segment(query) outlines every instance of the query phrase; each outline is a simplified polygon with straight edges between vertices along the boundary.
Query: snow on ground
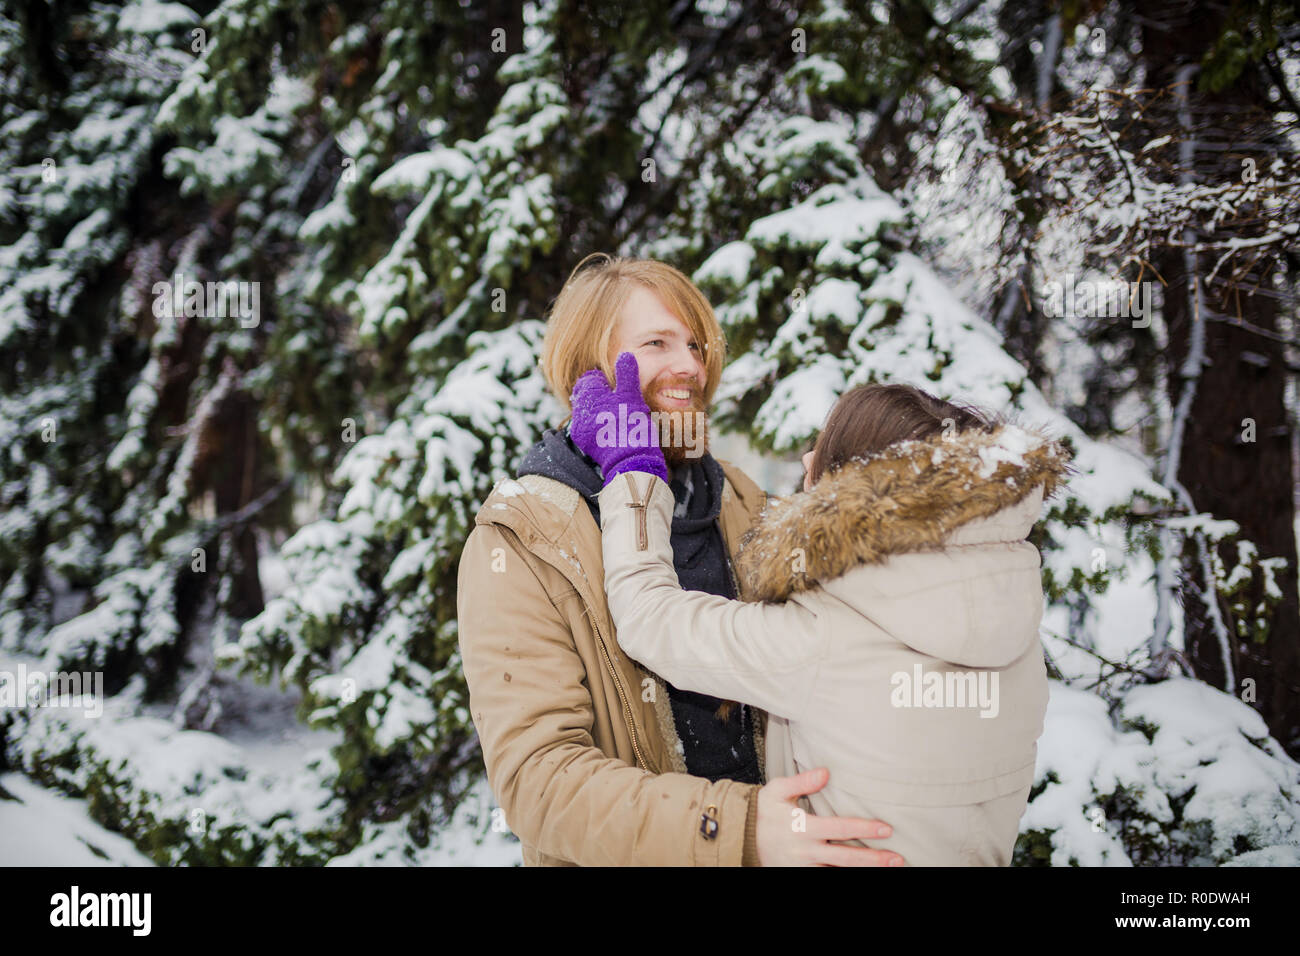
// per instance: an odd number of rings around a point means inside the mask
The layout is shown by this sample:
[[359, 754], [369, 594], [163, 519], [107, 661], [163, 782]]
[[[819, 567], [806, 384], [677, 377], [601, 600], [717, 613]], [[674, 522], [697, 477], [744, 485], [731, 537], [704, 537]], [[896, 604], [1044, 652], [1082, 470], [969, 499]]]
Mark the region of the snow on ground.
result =
[[153, 862], [137, 850], [126, 838], [105, 829], [90, 818], [86, 801], [68, 798], [42, 787], [17, 772], [0, 775], [0, 866], [154, 866]]
[[[86, 800], [69, 798], [41, 786], [19, 773], [0, 774], [0, 866], [86, 867], [91, 866], [155, 866], [122, 835], [108, 831], [92, 819]], [[485, 782], [480, 784], [462, 803], [449, 826], [433, 836], [430, 847], [413, 858], [403, 855], [401, 829], [404, 822], [375, 827], [356, 850], [331, 860], [327, 866], [453, 866], [486, 867], [523, 865], [520, 844], [510, 833], [492, 830], [495, 802]], [[266, 747], [257, 755], [268, 760], [274, 757]], [[287, 749], [279, 757], [288, 757]]]
[[[77, 734], [100, 755], [122, 765], [125, 773], [139, 789], [160, 795], [169, 808], [153, 808], [164, 815], [187, 813], [191, 804], [202, 807], [212, 823], [238, 821], [254, 824], [288, 808], [301, 824], [322, 813], [319, 804], [326, 795], [310, 765], [317, 756], [328, 766], [328, 749], [340, 739], [336, 731], [310, 729], [296, 715], [300, 692], [263, 684], [218, 668], [206, 688], [182, 708], [174, 701], [142, 703], [137, 688], [100, 702], [102, 708], [73, 707], [70, 700], [51, 709], [27, 729], [49, 746], [55, 737]], [[15, 771], [0, 776], [0, 865], [155, 865], [125, 838], [103, 828], [90, 814], [87, 800], [68, 797]], [[414, 858], [403, 855], [402, 822], [370, 828], [358, 848], [328, 865], [512, 866], [522, 862], [519, 842], [492, 816], [496, 803], [484, 781], [460, 805], [449, 827], [431, 837], [431, 846]], [[179, 686], [183, 688], [213, 666], [210, 631], [201, 628], [189, 647]], [[283, 592], [288, 580], [282, 559], [262, 541], [261, 576], [269, 598]], [[7, 651], [0, 655], [0, 670], [14, 675], [44, 670], [41, 657]], [[187, 730], [179, 719], [179, 710], [188, 711], [193, 721]], [[78, 784], [73, 772], [68, 785]]]
[[[143, 704], [130, 692], [103, 701], [102, 711], [90, 717], [80, 709], [53, 708], [48, 716], [60, 718], [37, 734], [53, 732], [64, 720], [101, 754], [121, 762], [137, 787], [181, 803], [162, 813], [181, 814], [192, 803], [202, 806], [210, 819], [263, 820], [289, 806], [300, 823], [315, 815], [323, 795], [315, 775], [304, 770], [315, 756], [329, 761], [325, 751], [339, 739], [336, 732], [311, 729], [296, 718], [297, 690], [281, 691], [229, 673], [221, 673], [214, 684], [215, 720], [211, 731], [187, 730], [177, 724], [174, 703]], [[124, 837], [107, 831], [91, 817], [87, 800], [69, 798], [18, 773], [0, 776], [0, 865], [80, 866], [85, 865], [154, 865]], [[431, 846], [414, 857], [403, 854], [402, 822], [371, 828], [355, 851], [332, 860], [329, 865], [464, 866], [509, 866], [522, 864], [519, 842], [492, 815], [496, 804], [485, 782], [478, 785], [461, 804], [448, 828], [433, 836]], [[42, 667], [40, 658], [8, 652], [0, 656], [0, 669], [17, 674], [23, 664], [29, 673]], [[248, 768], [248, 781], [231, 775], [235, 768]], [[186, 795], [197, 785], [200, 796]]]

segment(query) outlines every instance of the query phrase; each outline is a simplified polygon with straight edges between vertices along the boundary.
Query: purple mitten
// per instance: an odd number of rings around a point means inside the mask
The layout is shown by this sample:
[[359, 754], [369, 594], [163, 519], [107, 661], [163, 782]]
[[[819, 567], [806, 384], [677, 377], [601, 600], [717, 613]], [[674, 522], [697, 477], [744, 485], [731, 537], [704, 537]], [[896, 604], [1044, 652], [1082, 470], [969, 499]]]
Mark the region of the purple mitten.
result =
[[623, 351], [617, 358], [615, 368], [615, 387], [611, 390], [601, 369], [592, 369], [582, 375], [575, 384], [571, 395], [572, 415], [570, 434], [576, 446], [599, 465], [605, 486], [620, 473], [632, 471], [648, 472], [668, 481], [666, 461], [639, 383], [639, 371], [635, 354]]

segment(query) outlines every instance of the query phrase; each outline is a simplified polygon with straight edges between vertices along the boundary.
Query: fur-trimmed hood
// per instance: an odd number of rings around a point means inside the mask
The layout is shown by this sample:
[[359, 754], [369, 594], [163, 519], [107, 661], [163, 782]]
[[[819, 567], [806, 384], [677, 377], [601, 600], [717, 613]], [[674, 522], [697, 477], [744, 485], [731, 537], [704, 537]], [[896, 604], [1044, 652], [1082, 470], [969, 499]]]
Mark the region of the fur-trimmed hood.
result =
[[[819, 480], [810, 492], [772, 499], [744, 539], [738, 562], [750, 600], [781, 601], [820, 585], [850, 603], [862, 582], [839, 580], [857, 567], [880, 565], [892, 557], [901, 576], [894, 583], [911, 592], [947, 573], [949, 565], [936, 565], [922, 557], [928, 553], [1008, 542], [1022, 542], [1038, 519], [1043, 501], [1053, 495], [1073, 474], [1069, 452], [1060, 442], [1034, 430], [1005, 423], [989, 431], [967, 430], [950, 436], [898, 443], [865, 460], [851, 462]], [[924, 629], [924, 614], [915, 616], [915, 628]], [[875, 586], [887, 579], [878, 574], [871, 579]]]
[[[867, 459], [851, 462], [823, 477], [810, 492], [768, 499], [768, 506], [744, 538], [739, 558], [740, 570], [751, 587], [749, 600], [778, 601], [842, 575], [856, 565], [880, 563], [891, 555], [939, 549], [948, 544], [978, 543], [982, 540], [1016, 540], [1025, 536], [1039, 515], [1036, 507], [1025, 531], [1011, 538], [996, 535], [1016, 531], [1024, 520], [1014, 507], [1029, 500], [1040, 507], [1073, 473], [1069, 452], [1061, 443], [1037, 431], [1007, 424], [988, 432], [969, 430], [951, 436], [897, 443]], [[959, 529], [979, 519], [994, 519], [973, 528]]]

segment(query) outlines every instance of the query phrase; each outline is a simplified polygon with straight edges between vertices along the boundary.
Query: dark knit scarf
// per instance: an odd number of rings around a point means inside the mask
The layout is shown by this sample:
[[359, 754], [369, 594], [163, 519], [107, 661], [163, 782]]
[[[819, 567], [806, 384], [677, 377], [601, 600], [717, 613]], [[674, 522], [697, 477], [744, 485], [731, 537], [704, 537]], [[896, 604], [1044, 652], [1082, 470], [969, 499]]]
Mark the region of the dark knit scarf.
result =
[[[736, 598], [719, 521], [724, 477], [720, 464], [708, 454], [686, 461], [670, 474], [670, 486], [680, 507], [685, 502], [685, 515], [672, 518], [670, 538], [675, 569], [682, 588]], [[720, 720], [716, 713], [723, 701], [716, 697], [678, 689], [667, 683], [678, 735], [682, 740], [687, 771], [714, 781], [725, 778], [748, 783], [761, 783], [749, 707], [733, 707], [727, 721]], [[538, 474], [558, 480], [580, 492], [598, 529], [600, 525], [598, 498], [604, 484], [597, 464], [574, 445], [565, 429], [548, 429], [522, 460], [519, 475]]]

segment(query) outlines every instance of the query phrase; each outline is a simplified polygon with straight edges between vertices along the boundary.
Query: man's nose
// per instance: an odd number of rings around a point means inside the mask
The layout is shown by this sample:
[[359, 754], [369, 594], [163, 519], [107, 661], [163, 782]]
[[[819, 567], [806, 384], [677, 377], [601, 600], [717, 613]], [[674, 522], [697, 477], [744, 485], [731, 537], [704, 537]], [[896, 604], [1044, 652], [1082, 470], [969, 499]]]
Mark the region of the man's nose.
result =
[[701, 379], [702, 365], [694, 352], [687, 345], [683, 344], [674, 348], [669, 365], [669, 370], [676, 378], [694, 378], [697, 384]]

